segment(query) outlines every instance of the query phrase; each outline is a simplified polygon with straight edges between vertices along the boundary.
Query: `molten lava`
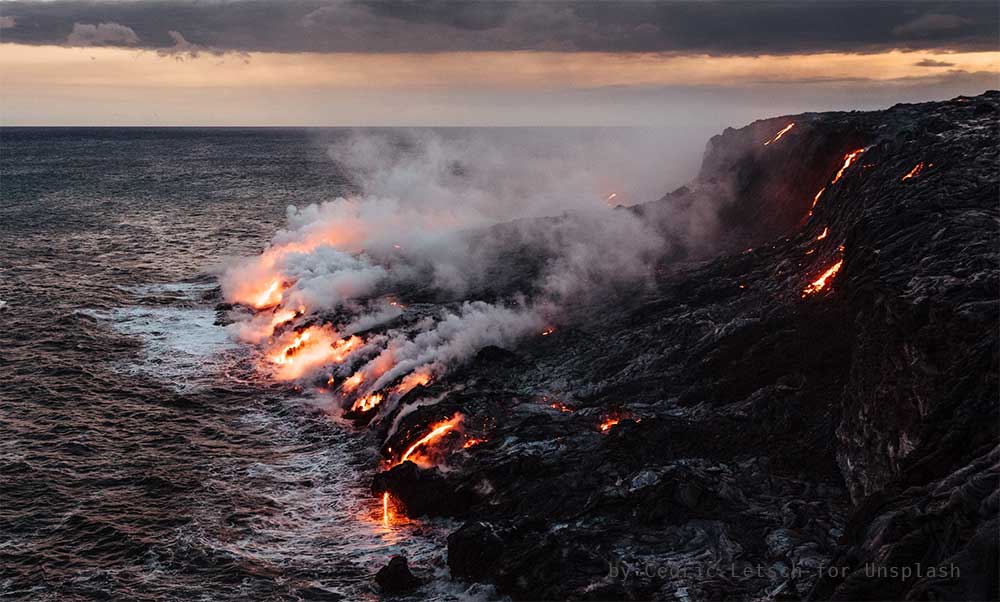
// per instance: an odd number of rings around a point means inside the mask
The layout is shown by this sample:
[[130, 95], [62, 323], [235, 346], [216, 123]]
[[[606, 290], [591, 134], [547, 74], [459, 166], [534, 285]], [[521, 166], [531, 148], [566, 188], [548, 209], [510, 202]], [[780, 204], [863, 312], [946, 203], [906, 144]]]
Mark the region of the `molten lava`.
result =
[[282, 301], [281, 280], [274, 279], [266, 289], [258, 295], [254, 301], [253, 306], [257, 309], [262, 309], [277, 305]]
[[901, 181], [904, 181], [908, 179], [913, 178], [919, 175], [924, 168], [924, 162], [920, 162], [914, 166], [911, 171], [902, 177]]
[[829, 228], [825, 227], [822, 232], [816, 239], [817, 241], [825, 239], [828, 235], [828, 232]]
[[440, 438], [450, 431], [456, 428], [461, 422], [464, 417], [460, 414], [455, 414], [451, 419], [431, 425], [431, 430], [420, 439], [411, 445], [401, 457], [397, 463], [400, 464], [410, 459], [411, 455], [419, 448], [427, 446]]
[[836, 183], [842, 177], [844, 173], [865, 150], [864, 148], [860, 148], [846, 154], [844, 158], [844, 163], [833, 179], [831, 184]]
[[607, 432], [621, 421], [619, 418], [612, 417], [607, 419], [599, 425], [599, 430], [602, 432]]
[[382, 498], [382, 517], [383, 525], [387, 527], [391, 524], [391, 520], [389, 500], [389, 493], [384, 491]]
[[543, 336], [547, 336], [555, 332], [555, 328], [551, 327], [548, 327], [540, 333], [542, 337]]
[[795, 126], [794, 122], [788, 125], [781, 130], [772, 138], [764, 143], [764, 146], [766, 146], [781, 139], [783, 136]]
[[346, 392], [354, 391], [364, 380], [364, 374], [359, 372], [346, 379], [342, 385], [342, 389]]
[[485, 439], [470, 437], [464, 443], [462, 447], [465, 448], [469, 448], [482, 443], [485, 442]]
[[828, 269], [816, 280], [809, 284], [803, 291], [802, 295], [803, 297], [821, 290], [827, 285], [829, 279], [833, 278], [838, 273], [842, 266], [844, 260], [840, 260]]
[[549, 405], [551, 407], [565, 413], [570, 413], [574, 411], [574, 408], [561, 402], [555, 402]]
[[337, 363], [343, 362], [351, 352], [358, 348], [363, 342], [358, 336], [352, 336], [348, 338], [339, 340], [332, 345], [332, 360]]
[[280, 365], [291, 364], [294, 360], [294, 356], [309, 343], [312, 336], [312, 331], [306, 330], [297, 335], [291, 343], [285, 346], [282, 350], [271, 357], [273, 362]]
[[271, 332], [273, 332], [279, 326], [294, 319], [300, 313], [287, 309], [279, 309], [274, 312], [270, 324]]
[[357, 399], [350, 410], [357, 412], [366, 412], [371, 410], [380, 404], [383, 398], [383, 395], [378, 393], [373, 393]]
[[417, 371], [407, 375], [394, 390], [401, 396], [404, 395], [417, 386], [425, 386], [430, 383], [431, 379], [430, 374], [421, 371]]
[[275, 349], [267, 357], [277, 368], [274, 376], [279, 380], [294, 380], [307, 375], [327, 364], [342, 362], [346, 356], [346, 349], [351, 349], [361, 344], [361, 340], [356, 337], [338, 341], [336, 334], [329, 325], [318, 326], [313, 325], [297, 333], [289, 340], [290, 333], [285, 333], [271, 349]]

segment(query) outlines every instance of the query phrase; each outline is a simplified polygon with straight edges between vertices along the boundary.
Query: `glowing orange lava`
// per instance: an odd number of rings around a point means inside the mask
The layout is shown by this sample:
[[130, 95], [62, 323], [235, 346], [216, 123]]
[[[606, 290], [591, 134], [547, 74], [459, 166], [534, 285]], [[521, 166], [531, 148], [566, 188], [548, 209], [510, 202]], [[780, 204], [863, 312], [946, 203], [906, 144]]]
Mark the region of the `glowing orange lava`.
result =
[[382, 516], [383, 524], [386, 528], [391, 524], [391, 520], [389, 504], [389, 493], [384, 491], [382, 499]]
[[274, 312], [270, 325], [271, 331], [272, 333], [278, 326], [287, 322], [295, 318], [298, 314], [297, 312], [287, 309], [279, 309]]
[[827, 281], [832, 278], [838, 273], [842, 266], [844, 260], [840, 260], [828, 269], [816, 280], [804, 289], [802, 295], [803, 297], [821, 290], [827, 285]]
[[471, 437], [465, 441], [462, 447], [465, 448], [469, 448], [482, 443], [485, 442], [485, 439]]
[[843, 175], [846, 170], [850, 167], [860, 154], [862, 154], [865, 150], [864, 148], [860, 148], [846, 154], [844, 158], [844, 163], [833, 179], [831, 184], [836, 183]]
[[394, 389], [399, 395], [404, 395], [417, 386], [426, 386], [431, 380], [431, 376], [425, 372], [418, 371], [410, 374], [403, 378], [399, 385]]
[[261, 309], [273, 306], [279, 304], [282, 299], [281, 280], [274, 279], [266, 289], [258, 295], [254, 301], [253, 306], [257, 309]]
[[822, 232], [816, 239], [817, 241], [825, 239], [828, 235], [828, 227], [825, 227]]
[[344, 347], [353, 347], [361, 344], [360, 338], [352, 342], [350, 339], [338, 341], [335, 331], [328, 325], [312, 325], [297, 333], [286, 332], [273, 343], [268, 358], [275, 367], [274, 377], [279, 380], [294, 380], [310, 374], [326, 365], [335, 362], [339, 363], [347, 356]]
[[788, 125], [777, 133], [774, 137], [764, 143], [764, 146], [766, 146], [781, 139], [783, 136], [795, 126], [794, 122]]
[[308, 344], [312, 336], [312, 331], [306, 330], [296, 336], [292, 342], [284, 347], [280, 352], [272, 355], [271, 360], [275, 363], [281, 365], [293, 363], [295, 354]]
[[555, 332], [555, 328], [551, 327], [548, 327], [540, 333], [542, 337], [543, 336], [547, 336]]
[[359, 372], [346, 379], [342, 385], [342, 389], [346, 392], [352, 391], [358, 387], [364, 380], [364, 374]]
[[333, 361], [340, 363], [344, 361], [348, 355], [363, 343], [362, 339], [357, 336], [352, 336], [348, 338], [339, 340], [332, 345], [332, 357]]
[[565, 404], [561, 402], [555, 402], [549, 405], [551, 407], [565, 413], [570, 413], [574, 411], [572, 407]]
[[620, 418], [609, 418], [600, 424], [599, 429], [602, 432], [608, 432], [612, 427], [616, 425], [620, 422]]
[[924, 168], [924, 163], [920, 162], [914, 166], [911, 171], [902, 177], [901, 182], [911, 178], [918, 176]]
[[397, 464], [400, 464], [410, 459], [411, 455], [419, 448], [427, 445], [438, 439], [459, 425], [464, 417], [460, 414], [456, 414], [451, 419], [431, 425], [431, 431], [420, 439], [411, 445], [401, 457]]
[[357, 412], [366, 412], [372, 410], [381, 403], [384, 395], [377, 393], [372, 393], [356, 400], [351, 409]]

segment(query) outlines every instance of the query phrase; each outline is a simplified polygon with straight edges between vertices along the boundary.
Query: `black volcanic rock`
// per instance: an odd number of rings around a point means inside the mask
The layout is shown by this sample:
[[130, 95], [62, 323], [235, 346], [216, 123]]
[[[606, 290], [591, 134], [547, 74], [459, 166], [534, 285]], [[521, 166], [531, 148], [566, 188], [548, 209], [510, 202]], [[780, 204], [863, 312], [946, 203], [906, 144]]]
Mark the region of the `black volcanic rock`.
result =
[[451, 481], [437, 469], [421, 469], [411, 461], [407, 461], [376, 475], [372, 485], [372, 493], [379, 497], [388, 490], [396, 501], [402, 504], [408, 516], [433, 516], [438, 515], [455, 516], [463, 513], [478, 501], [474, 492], [458, 483]]
[[386, 566], [380, 569], [375, 576], [375, 580], [385, 594], [396, 594], [408, 592], [418, 587], [423, 583], [422, 580], [413, 575], [409, 568], [407, 560], [405, 557], [397, 555], [392, 557]]
[[[486, 441], [466, 450], [458, 433], [441, 446], [443, 470], [423, 471], [408, 462], [376, 477], [373, 492], [392, 491], [415, 514], [459, 515], [466, 523], [448, 539], [451, 574], [458, 579], [488, 581], [514, 599], [954, 599], [997, 599], [997, 517], [1000, 510], [997, 331], [1000, 325], [999, 92], [976, 97], [896, 107], [880, 112], [807, 114], [763, 120], [712, 138], [696, 182], [657, 201], [628, 209], [681, 240], [677, 251], [665, 258], [655, 286], [586, 310], [552, 336], [528, 340], [511, 353], [493, 349], [420, 392], [438, 404], [411, 408], [415, 395], [382, 421], [383, 454], [417, 440], [428, 424], [462, 412], [464, 425]], [[686, 239], [675, 209], [703, 206], [717, 235], [712, 249]], [[820, 290], [806, 295], [808, 285], [839, 264]], [[864, 150], [836, 182], [847, 152]], [[797, 125], [773, 145], [763, 143], [792, 121]]]

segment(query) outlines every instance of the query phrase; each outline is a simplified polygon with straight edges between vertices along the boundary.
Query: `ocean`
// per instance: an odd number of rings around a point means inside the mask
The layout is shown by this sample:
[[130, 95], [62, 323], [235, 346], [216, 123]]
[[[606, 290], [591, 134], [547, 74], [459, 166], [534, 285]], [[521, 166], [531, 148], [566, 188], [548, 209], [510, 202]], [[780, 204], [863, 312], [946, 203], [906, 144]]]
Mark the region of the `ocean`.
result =
[[[228, 257], [258, 254], [284, 220], [286, 205], [316, 202], [349, 192], [352, 187], [327, 154], [327, 143], [338, 131], [231, 129], [54, 129], [4, 128], [2, 134], [0, 237], [0, 474], [0, 595], [9, 600], [313, 600], [374, 598], [371, 576], [392, 554], [403, 553], [426, 572], [447, 574], [439, 535], [455, 524], [424, 520], [420, 525], [384, 527], [379, 520], [379, 504], [369, 490], [376, 447], [364, 435], [328, 417], [310, 397], [261, 378], [253, 368], [252, 350], [233, 342], [215, 322], [218, 270]], [[462, 586], [435, 585], [418, 595], [443, 600], [469, 596]]]

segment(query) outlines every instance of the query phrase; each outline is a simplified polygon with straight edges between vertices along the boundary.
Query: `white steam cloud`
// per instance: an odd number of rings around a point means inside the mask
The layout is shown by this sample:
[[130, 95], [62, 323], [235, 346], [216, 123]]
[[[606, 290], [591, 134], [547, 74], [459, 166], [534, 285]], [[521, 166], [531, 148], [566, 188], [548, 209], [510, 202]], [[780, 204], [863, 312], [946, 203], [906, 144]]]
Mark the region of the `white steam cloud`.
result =
[[[325, 376], [341, 397], [367, 410], [380, 402], [384, 410], [414, 386], [437, 379], [487, 346], [510, 347], [526, 336], [539, 335], [566, 302], [577, 303], [625, 286], [640, 286], [650, 277], [654, 261], [670, 247], [663, 228], [616, 204], [654, 200], [693, 171], [693, 165], [669, 171], [668, 137], [610, 130], [561, 133], [533, 130], [503, 130], [486, 135], [462, 131], [371, 132], [334, 141], [328, 153], [361, 192], [319, 204], [287, 209], [287, 223], [261, 255], [234, 263], [220, 279], [227, 300], [259, 309], [256, 314], [232, 328], [242, 340], [264, 345], [286, 380]], [[396, 301], [416, 293], [418, 297], [464, 302], [456, 305], [407, 309]]]

